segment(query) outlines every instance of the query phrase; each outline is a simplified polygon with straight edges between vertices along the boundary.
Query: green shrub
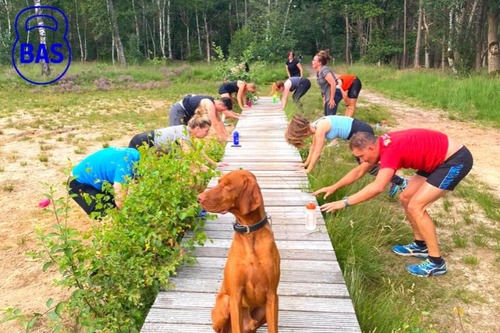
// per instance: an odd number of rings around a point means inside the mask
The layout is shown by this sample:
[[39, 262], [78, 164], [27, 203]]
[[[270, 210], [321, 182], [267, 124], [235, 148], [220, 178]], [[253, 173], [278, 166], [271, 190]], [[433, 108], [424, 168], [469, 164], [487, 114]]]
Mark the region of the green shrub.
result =
[[[207, 237], [201, 229], [205, 221], [197, 217], [201, 210], [196, 200], [199, 187], [205, 185], [213, 174], [196, 172], [197, 165], [201, 163], [200, 150], [204, 144], [200, 143], [190, 153], [174, 149], [170, 154], [157, 155], [156, 149], [140, 148], [141, 159], [137, 167], [137, 180], [131, 183], [126, 201], [120, 210], [110, 209], [101, 222], [91, 221], [93, 227], [83, 234], [68, 225], [69, 196], [54, 200], [55, 188], [51, 187], [47, 197], [53, 201], [52, 210], [56, 223], [52, 231], [38, 230], [40, 250], [32, 253], [33, 257], [44, 261], [44, 271], [54, 264], [62, 274], [55, 284], [73, 290], [69, 299], [49, 309], [47, 318], [59, 326], [83, 328], [87, 331], [138, 332], [160, 287], [168, 289], [169, 279], [181, 264], [195, 262], [190, 252], [196, 244], [203, 245]], [[30, 321], [35, 321], [41, 314], [35, 314]], [[191, 237], [184, 239], [185, 232], [190, 232]], [[15, 310], [11, 309], [11, 317], [19, 318], [14, 315]]]

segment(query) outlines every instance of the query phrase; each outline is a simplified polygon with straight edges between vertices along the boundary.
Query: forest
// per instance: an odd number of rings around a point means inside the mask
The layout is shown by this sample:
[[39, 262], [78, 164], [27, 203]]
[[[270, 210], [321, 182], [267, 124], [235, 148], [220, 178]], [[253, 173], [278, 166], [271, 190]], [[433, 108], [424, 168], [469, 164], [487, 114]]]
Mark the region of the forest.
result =
[[328, 49], [335, 60], [349, 64], [358, 61], [369, 63], [388, 64], [401, 68], [450, 68], [454, 71], [468, 74], [475, 71], [499, 72], [500, 58], [498, 46], [500, 3], [496, 0], [181, 0], [0, 0], [0, 64], [10, 64], [11, 52], [17, 29], [20, 40], [37, 40], [36, 30], [25, 31], [22, 21], [15, 26], [17, 13], [27, 7], [37, 4], [56, 7], [64, 11], [69, 21], [68, 35], [73, 61], [105, 61], [123, 65], [138, 64], [151, 59], [180, 60], [213, 60], [217, 55], [214, 48], [220, 48], [225, 56], [240, 61], [284, 61], [287, 50], [294, 50], [297, 55], [311, 56], [321, 49]]

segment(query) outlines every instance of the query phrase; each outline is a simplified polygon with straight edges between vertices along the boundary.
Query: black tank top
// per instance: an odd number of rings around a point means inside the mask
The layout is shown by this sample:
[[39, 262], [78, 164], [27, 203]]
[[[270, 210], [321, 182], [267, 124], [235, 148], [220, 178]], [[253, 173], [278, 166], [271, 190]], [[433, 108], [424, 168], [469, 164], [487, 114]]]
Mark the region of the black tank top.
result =
[[194, 116], [194, 114], [200, 103], [202, 99], [209, 99], [213, 102], [214, 102], [214, 98], [210, 96], [204, 95], [187, 95], [182, 101], [183, 106], [187, 114], [189, 119]]

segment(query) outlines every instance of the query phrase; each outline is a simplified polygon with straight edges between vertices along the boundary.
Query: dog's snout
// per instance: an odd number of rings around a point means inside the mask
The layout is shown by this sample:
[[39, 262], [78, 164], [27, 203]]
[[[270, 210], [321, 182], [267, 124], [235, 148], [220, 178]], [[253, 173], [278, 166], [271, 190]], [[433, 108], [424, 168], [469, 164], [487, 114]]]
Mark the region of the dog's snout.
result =
[[206, 192], [203, 192], [199, 194], [197, 200], [199, 204], [200, 202], [200, 204], [204, 201], [206, 196], [205, 193]]

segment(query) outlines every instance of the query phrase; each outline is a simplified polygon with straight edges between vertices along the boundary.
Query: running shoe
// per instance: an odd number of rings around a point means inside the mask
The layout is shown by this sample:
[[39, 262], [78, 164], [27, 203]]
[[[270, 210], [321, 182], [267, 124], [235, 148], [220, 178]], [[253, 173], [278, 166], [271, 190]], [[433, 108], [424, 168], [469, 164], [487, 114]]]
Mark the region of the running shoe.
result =
[[422, 258], [426, 258], [428, 255], [428, 248], [426, 247], [421, 247], [419, 246], [414, 242], [411, 243], [406, 245], [395, 245], [392, 249], [395, 254], [402, 256], [412, 256]]
[[393, 198], [396, 194], [400, 187], [400, 186], [394, 183], [391, 183], [391, 185], [388, 193], [389, 197]]
[[434, 263], [428, 259], [424, 259], [420, 264], [412, 265], [407, 265], [407, 271], [411, 274], [417, 276], [424, 277], [442, 275], [447, 272], [446, 264], [444, 260], [440, 265]]

